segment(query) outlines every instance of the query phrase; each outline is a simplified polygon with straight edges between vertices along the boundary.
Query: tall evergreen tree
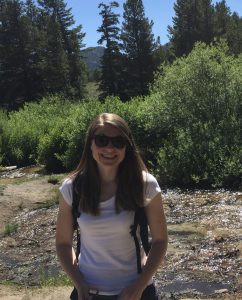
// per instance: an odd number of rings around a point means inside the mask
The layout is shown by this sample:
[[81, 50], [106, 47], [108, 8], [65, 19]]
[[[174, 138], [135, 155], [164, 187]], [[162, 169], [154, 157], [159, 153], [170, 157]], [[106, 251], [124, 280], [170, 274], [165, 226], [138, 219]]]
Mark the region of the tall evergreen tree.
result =
[[231, 13], [230, 9], [227, 5], [225, 0], [223, 0], [221, 1], [216, 3], [214, 9], [214, 21], [213, 19], [214, 25], [214, 34], [216, 37], [220, 37], [223, 36], [224, 38], [228, 29]]
[[225, 38], [227, 40], [230, 51], [234, 54], [238, 54], [242, 52], [242, 18], [236, 13], [235, 12], [232, 14], [230, 9], [227, 5], [225, 0], [221, 0], [223, 1], [216, 3], [215, 7], [214, 20], [214, 34], [216, 38], [217, 39], [221, 38]]
[[177, 0], [174, 5], [175, 15], [173, 18], [173, 26], [168, 26], [168, 30], [170, 37], [170, 41], [173, 47], [175, 55], [179, 57], [190, 52], [197, 41], [202, 41], [206, 43], [212, 42], [213, 38], [213, 8], [211, 0]]
[[0, 63], [1, 67], [0, 80], [0, 99], [1, 105], [10, 108], [15, 108], [20, 105], [25, 101], [32, 100], [38, 96], [40, 91], [40, 86], [38, 82], [40, 78], [37, 65], [38, 55], [37, 46], [38, 48], [38, 31], [32, 20], [35, 13], [33, 8], [31, 16], [28, 9], [33, 3], [29, 0], [26, 5], [18, 0], [1, 0], [0, 23]]
[[22, 74], [22, 68], [20, 64], [19, 55], [20, 41], [19, 32], [20, 22], [22, 11], [22, 6], [19, 1], [13, 1], [1, 0], [0, 5], [1, 5], [0, 16], [0, 65], [1, 69], [0, 78], [0, 97], [1, 105], [7, 105], [7, 98], [12, 105], [14, 104], [13, 94], [17, 94], [20, 89], [19, 87], [19, 83], [21, 76], [20, 71]]
[[96, 30], [101, 33], [101, 37], [98, 41], [98, 44], [102, 44], [105, 43], [105, 48], [103, 56], [101, 62], [101, 68], [100, 89], [102, 92], [102, 97], [109, 95], [120, 95], [121, 91], [120, 83], [121, 61], [119, 34], [119, 26], [118, 28], [119, 20], [119, 14], [114, 13], [112, 9], [119, 7], [118, 2], [114, 1], [107, 5], [101, 2], [98, 7], [101, 10], [99, 14], [102, 16], [102, 25]]
[[122, 49], [125, 56], [125, 64], [124, 68], [125, 74], [126, 97], [129, 98], [134, 96], [147, 94], [149, 89], [149, 85], [153, 80], [153, 75], [155, 67], [153, 52], [156, 47], [152, 30], [153, 22], [148, 20], [145, 16], [144, 8], [142, 0], [127, 0], [124, 5], [124, 9], [121, 38], [122, 42]]
[[62, 92], [67, 95], [73, 97], [83, 97], [85, 92], [84, 87], [87, 77], [87, 71], [81, 55], [81, 48], [84, 46], [82, 42], [83, 38], [86, 35], [81, 32], [82, 27], [80, 26], [69, 28], [75, 24], [71, 13], [71, 9], [67, 9], [63, 0], [37, 0], [42, 9], [42, 27], [46, 34], [46, 59], [44, 60], [45, 80], [45, 87], [47, 92]]
[[242, 53], [242, 17], [241, 17], [236, 13], [234, 12], [231, 17], [230, 20], [227, 32], [227, 37], [228, 45], [230, 49], [231, 52], [236, 55]]
[[34, 4], [33, 0], [26, 0], [25, 3], [20, 0], [0, 0], [0, 106], [11, 108], [17, 107], [26, 101], [39, 99], [47, 93], [57, 93], [61, 92], [70, 97], [81, 98], [84, 96], [84, 86], [86, 82], [87, 74], [86, 67], [82, 59], [80, 49], [83, 45], [82, 42], [84, 35], [81, 31], [81, 26], [73, 27], [74, 23], [71, 13], [62, 0], [39, 0], [39, 7]]

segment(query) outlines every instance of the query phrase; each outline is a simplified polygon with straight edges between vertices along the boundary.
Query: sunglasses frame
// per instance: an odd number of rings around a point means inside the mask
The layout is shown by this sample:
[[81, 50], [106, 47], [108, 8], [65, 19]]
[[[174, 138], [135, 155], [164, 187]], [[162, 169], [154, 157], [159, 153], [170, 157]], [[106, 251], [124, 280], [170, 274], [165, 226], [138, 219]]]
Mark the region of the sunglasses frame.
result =
[[[120, 136], [111, 137], [104, 134], [97, 134], [93, 137], [95, 145], [100, 148], [102, 148], [107, 147], [110, 143], [111, 141], [112, 146], [117, 149], [123, 149], [128, 144], [128, 140], [123, 136], [119, 135]], [[97, 141], [98, 138], [102, 138], [106, 139], [106, 141], [104, 145], [103, 145]], [[117, 143], [117, 139], [119, 139], [118, 145]], [[121, 141], [121, 145], [119, 144]]]

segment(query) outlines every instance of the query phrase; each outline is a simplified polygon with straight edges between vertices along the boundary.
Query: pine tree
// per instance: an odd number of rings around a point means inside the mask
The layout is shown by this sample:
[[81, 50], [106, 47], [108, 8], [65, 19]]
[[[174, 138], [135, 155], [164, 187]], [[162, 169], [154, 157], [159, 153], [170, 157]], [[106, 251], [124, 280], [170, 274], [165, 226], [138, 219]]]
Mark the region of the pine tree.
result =
[[125, 56], [124, 69], [124, 74], [126, 91], [126, 98], [128, 99], [131, 97], [139, 95], [146, 95], [149, 90], [149, 85], [153, 80], [153, 75], [155, 67], [153, 52], [156, 47], [152, 30], [153, 22], [148, 20], [145, 16], [144, 8], [142, 0], [127, 0], [124, 5], [124, 9], [121, 38], [122, 42], [122, 50]]
[[114, 13], [112, 10], [115, 8], [119, 7], [118, 2], [114, 1], [107, 5], [101, 2], [98, 7], [101, 10], [99, 14], [102, 16], [102, 25], [96, 30], [101, 33], [101, 37], [98, 41], [98, 44], [102, 44], [105, 43], [105, 48], [104, 53], [102, 57], [101, 64], [101, 72], [100, 85], [99, 89], [103, 92], [102, 93], [101, 97], [105, 97], [109, 95], [120, 95], [121, 91], [120, 83], [121, 63], [120, 44], [119, 39], [120, 37], [118, 23], [119, 25], [119, 14]]
[[225, 37], [226, 33], [228, 29], [231, 13], [230, 8], [226, 5], [226, 1], [224, 0], [220, 1], [222, 2], [218, 2], [215, 4], [214, 13], [214, 35], [217, 37]]
[[223, 1], [216, 3], [215, 7], [214, 20], [214, 34], [217, 40], [221, 38], [225, 38], [227, 41], [231, 52], [236, 55], [242, 52], [242, 18], [236, 13], [235, 12], [232, 14], [230, 9], [227, 5], [225, 0], [221, 0]]
[[82, 98], [85, 93], [84, 88], [87, 78], [87, 71], [81, 55], [81, 49], [83, 46], [82, 41], [85, 34], [81, 32], [82, 27], [80, 26], [69, 28], [75, 24], [71, 13], [71, 9], [67, 9], [63, 0], [39, 0], [38, 2], [42, 10], [41, 28], [45, 34], [45, 49], [46, 49], [43, 67], [45, 74], [44, 79], [46, 92], [62, 92], [68, 96]]
[[234, 12], [231, 17], [229, 23], [227, 33], [227, 39], [230, 50], [233, 54], [237, 55], [242, 53], [242, 17], [241, 17], [236, 13]]
[[[26, 6], [18, 0], [1, 0], [1, 9], [0, 16], [1, 20], [0, 25], [0, 63], [1, 67], [0, 80], [0, 98], [1, 106], [4, 106], [8, 108], [15, 108], [22, 104], [23, 102], [35, 99], [39, 95], [40, 87], [38, 82], [40, 78], [37, 63], [38, 50], [37, 52], [38, 43], [37, 39], [38, 35], [38, 31], [32, 21], [34, 13], [34, 7], [29, 0], [26, 5]], [[28, 6], [32, 5], [32, 17], [30, 16], [30, 12], [27, 10]]]
[[168, 30], [170, 37], [170, 41], [173, 47], [174, 52], [177, 57], [181, 56], [190, 52], [197, 41], [202, 41], [208, 43], [212, 42], [213, 38], [213, 7], [210, 0], [177, 0], [174, 5], [175, 15], [173, 18], [173, 26], [168, 26]]
[[73, 17], [62, 0], [39, 0], [39, 7], [34, 4], [33, 0], [27, 0], [25, 4], [19, 0], [0, 0], [0, 75], [0, 106], [4, 106], [11, 109], [17, 107], [27, 101], [39, 99], [48, 93], [62, 93], [70, 97], [81, 99], [85, 93], [84, 87], [86, 82], [87, 74], [86, 67], [82, 59], [81, 54], [82, 40], [84, 35], [81, 31], [81, 26], [68, 28], [74, 25]]

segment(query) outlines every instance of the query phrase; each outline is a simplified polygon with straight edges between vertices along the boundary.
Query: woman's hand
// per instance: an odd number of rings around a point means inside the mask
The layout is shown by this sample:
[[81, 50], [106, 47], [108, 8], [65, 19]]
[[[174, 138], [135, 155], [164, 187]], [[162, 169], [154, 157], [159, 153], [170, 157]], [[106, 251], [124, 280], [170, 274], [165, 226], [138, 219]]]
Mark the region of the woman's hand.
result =
[[118, 298], [118, 300], [140, 300], [143, 292], [143, 290], [139, 288], [137, 288], [137, 285], [132, 284], [124, 289], [121, 293]]

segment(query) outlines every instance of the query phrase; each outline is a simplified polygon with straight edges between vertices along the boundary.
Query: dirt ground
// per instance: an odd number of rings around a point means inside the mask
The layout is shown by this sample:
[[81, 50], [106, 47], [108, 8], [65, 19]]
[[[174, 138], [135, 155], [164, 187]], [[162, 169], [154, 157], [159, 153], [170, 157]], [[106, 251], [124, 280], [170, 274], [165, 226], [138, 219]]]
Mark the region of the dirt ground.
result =
[[0, 299], [5, 300], [62, 300], [69, 299], [69, 296], [72, 289], [71, 287], [62, 287], [40, 288], [42, 289], [34, 288], [25, 288], [11, 287], [3, 285], [0, 285]]
[[40, 204], [53, 197], [55, 192], [52, 185], [48, 182], [46, 177], [42, 178], [38, 178], [38, 180], [31, 180], [17, 184], [12, 181], [14, 183], [5, 184], [5, 180], [1, 179], [0, 184], [1, 188], [0, 195], [0, 232], [3, 232], [5, 225], [11, 222], [11, 220], [21, 209], [26, 208], [36, 208], [37, 205]]
[[[55, 196], [56, 188], [48, 182], [48, 177], [44, 176], [37, 179], [30, 179], [26, 181], [26, 176], [23, 182], [18, 178], [11, 179], [7, 178], [0, 178], [0, 232], [2, 236], [6, 224], [11, 224], [11, 221], [21, 209], [26, 208], [31, 209], [36, 208], [38, 204], [44, 203], [47, 199], [51, 199]], [[0, 284], [0, 299], [3, 300], [50, 300], [68, 299], [72, 288], [70, 287], [30, 288], [26, 288], [15, 286], [11, 286]]]
[[[222, 195], [224, 200], [217, 199], [222, 192], [217, 193], [209, 194], [204, 198], [202, 193], [199, 197], [195, 194], [181, 195], [172, 194], [165, 199], [170, 232], [170, 244], [165, 268], [163, 272], [158, 273], [157, 280], [167, 287], [173, 284], [181, 283], [181, 278], [184, 284], [206, 283], [207, 276], [218, 285], [219, 294], [215, 293], [199, 298], [200, 294], [193, 293], [192, 286], [188, 286], [192, 292], [185, 294], [181, 292], [180, 296], [175, 298], [167, 292], [163, 300], [172, 299], [208, 299], [212, 295], [213, 299], [234, 300], [242, 299], [240, 284], [234, 279], [228, 282], [231, 286], [237, 284], [232, 290], [229, 285], [223, 286], [222, 281], [226, 282], [226, 278], [234, 278], [238, 271], [237, 263], [242, 252], [236, 235], [232, 235], [233, 231], [238, 233], [238, 205], [241, 201], [242, 194], [225, 193]], [[22, 178], [4, 178], [0, 177], [0, 242], [1, 246], [0, 253], [0, 276], [2, 280], [0, 284], [0, 299], [7, 300], [60, 300], [68, 299], [73, 287], [48, 287], [36, 288], [40, 285], [35, 283], [34, 270], [30, 268], [33, 261], [38, 267], [42, 263], [47, 267], [51, 264], [57, 265], [55, 258], [54, 236], [55, 232], [55, 220], [58, 208], [33, 210], [47, 201], [56, 198], [58, 185], [50, 184], [48, 176], [30, 178], [26, 176]], [[19, 230], [9, 236], [4, 236], [4, 229], [7, 224], [14, 224], [16, 220], [20, 223]], [[5, 285], [6, 281], [20, 283], [24, 280], [24, 285]], [[198, 223], [204, 231], [194, 230]], [[27, 257], [30, 265], [21, 263]], [[216, 273], [211, 270], [214, 266], [219, 267]], [[16, 271], [22, 279], [16, 280]], [[229, 235], [220, 233], [225, 230], [229, 231]], [[35, 173], [35, 169], [31, 169], [27, 172]], [[8, 261], [11, 257], [10, 266]], [[215, 216], [212, 211], [216, 211]], [[32, 257], [28, 254], [32, 252]]]

